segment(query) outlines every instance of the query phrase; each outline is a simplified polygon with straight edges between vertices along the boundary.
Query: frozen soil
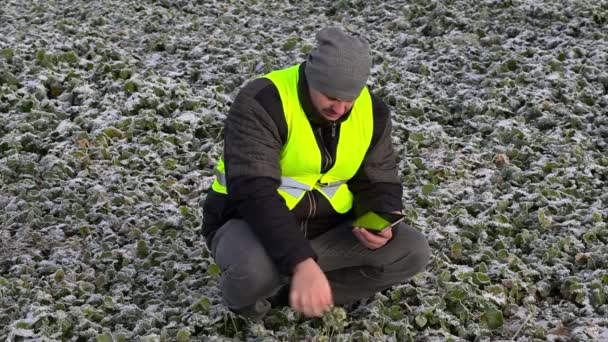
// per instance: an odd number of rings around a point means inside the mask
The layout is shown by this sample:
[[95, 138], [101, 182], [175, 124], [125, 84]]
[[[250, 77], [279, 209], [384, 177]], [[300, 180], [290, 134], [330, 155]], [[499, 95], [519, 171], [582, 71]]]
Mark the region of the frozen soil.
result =
[[[608, 153], [608, 4], [604, 1], [283, 1], [279, 2], [191, 0], [124, 1], [30, 1], [4, 0], [0, 12], [0, 340], [59, 341], [259, 340], [356, 341], [608, 341]], [[405, 190], [403, 201], [408, 222], [428, 236], [434, 253], [427, 270], [405, 283], [347, 308], [337, 308], [321, 319], [305, 319], [286, 308], [273, 310], [263, 322], [250, 322], [230, 313], [222, 304], [218, 292], [218, 271], [200, 235], [201, 204], [213, 179], [213, 168], [221, 151], [222, 121], [241, 84], [268, 71], [301, 62], [314, 44], [314, 33], [327, 25], [338, 25], [371, 41], [374, 63], [370, 87], [392, 107], [395, 146]]]

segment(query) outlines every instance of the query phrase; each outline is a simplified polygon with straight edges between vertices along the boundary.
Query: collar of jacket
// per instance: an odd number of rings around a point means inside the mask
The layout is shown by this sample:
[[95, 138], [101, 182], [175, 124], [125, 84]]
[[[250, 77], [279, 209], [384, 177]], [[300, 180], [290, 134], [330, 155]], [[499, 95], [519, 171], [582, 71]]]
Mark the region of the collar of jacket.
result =
[[332, 122], [321, 115], [314, 107], [311, 101], [306, 78], [305, 73], [306, 62], [303, 62], [299, 69], [298, 95], [303, 109], [309, 120], [313, 125], [322, 126], [329, 126], [333, 123], [339, 124], [344, 121], [348, 118], [351, 112], [352, 108], [347, 113], [337, 120]]

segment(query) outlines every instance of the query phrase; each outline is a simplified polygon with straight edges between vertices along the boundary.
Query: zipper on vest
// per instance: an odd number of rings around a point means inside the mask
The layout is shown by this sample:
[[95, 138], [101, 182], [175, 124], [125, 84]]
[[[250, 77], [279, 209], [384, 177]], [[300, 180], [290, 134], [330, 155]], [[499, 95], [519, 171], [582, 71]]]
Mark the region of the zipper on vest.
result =
[[[328, 171], [329, 167], [333, 163], [333, 159], [328, 149], [324, 140], [323, 135], [322, 128], [318, 128], [317, 130], [318, 134], [317, 134], [320, 141], [320, 146], [322, 146], [322, 167], [321, 172], [324, 173]], [[335, 124], [332, 123], [332, 137], [334, 136]]]
[[336, 132], [336, 125], [335, 121], [331, 123], [331, 135], [332, 139], [335, 138]]
[[314, 196], [311, 192], [315, 190], [309, 190], [311, 191], [307, 191], [306, 196], [308, 200], [309, 207], [309, 211], [308, 214], [304, 220], [302, 220], [301, 225], [301, 230], [304, 234], [304, 238], [308, 238], [308, 223], [309, 219], [313, 217], [315, 215], [316, 211], [316, 201], [314, 200]]

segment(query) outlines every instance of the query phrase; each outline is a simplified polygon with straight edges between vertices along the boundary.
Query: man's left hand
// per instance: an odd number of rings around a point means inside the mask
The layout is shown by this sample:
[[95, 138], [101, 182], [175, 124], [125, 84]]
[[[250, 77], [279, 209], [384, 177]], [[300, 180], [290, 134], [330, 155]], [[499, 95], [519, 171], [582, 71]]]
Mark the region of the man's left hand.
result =
[[366, 229], [358, 227], [354, 227], [352, 231], [359, 241], [367, 248], [373, 250], [377, 249], [385, 245], [392, 237], [392, 228], [390, 228], [378, 233], [371, 232]]

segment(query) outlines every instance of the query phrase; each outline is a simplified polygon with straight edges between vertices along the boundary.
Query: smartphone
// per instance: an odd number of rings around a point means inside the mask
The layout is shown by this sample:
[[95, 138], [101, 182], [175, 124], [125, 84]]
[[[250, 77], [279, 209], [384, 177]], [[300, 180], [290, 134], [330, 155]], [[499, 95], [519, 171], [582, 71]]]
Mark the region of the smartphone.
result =
[[406, 215], [394, 213], [381, 213], [369, 211], [355, 219], [353, 226], [358, 227], [364, 228], [371, 231], [375, 233], [380, 233], [387, 229], [389, 229], [396, 225], [400, 222], [404, 220], [405, 216]]

